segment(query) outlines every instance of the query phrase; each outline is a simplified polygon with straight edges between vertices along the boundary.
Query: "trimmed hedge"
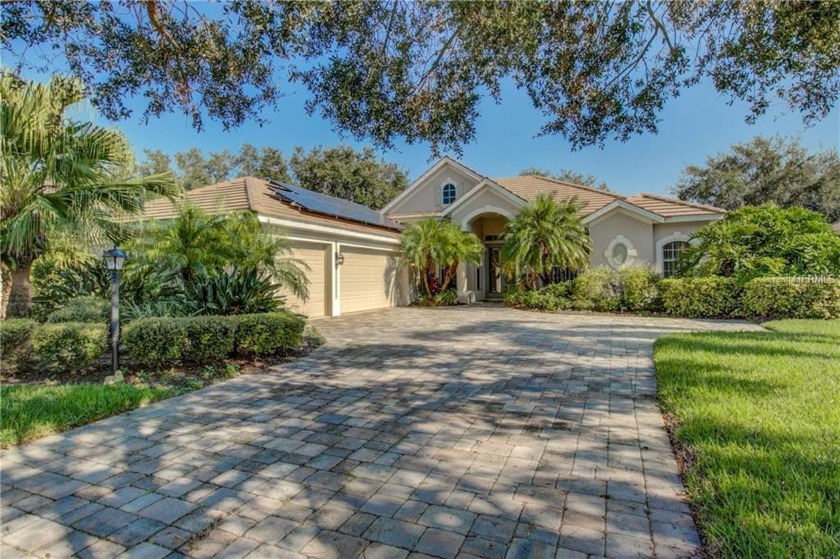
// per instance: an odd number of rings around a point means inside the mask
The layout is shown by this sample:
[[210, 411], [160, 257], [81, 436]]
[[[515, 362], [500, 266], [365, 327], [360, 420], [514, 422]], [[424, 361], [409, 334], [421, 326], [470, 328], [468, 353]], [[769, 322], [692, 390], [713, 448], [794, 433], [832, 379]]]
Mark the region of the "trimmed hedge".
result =
[[46, 320], [51, 323], [79, 322], [102, 323], [107, 323], [110, 311], [110, 302], [94, 296], [88, 296], [84, 297], [80, 297], [69, 300], [60, 308], [52, 312]]
[[744, 311], [747, 316], [766, 319], [803, 318], [828, 319], [840, 317], [840, 280], [828, 278], [820, 279], [804, 277], [758, 278], [748, 282], [744, 289], [743, 302]]
[[33, 353], [38, 361], [38, 366], [52, 372], [78, 373], [89, 368], [105, 353], [107, 346], [107, 325], [77, 322], [65, 322], [56, 324], [46, 324], [36, 329], [32, 337], [32, 345]]
[[234, 317], [236, 321], [235, 351], [238, 355], [246, 357], [254, 357], [274, 355], [286, 352], [299, 346], [301, 342], [305, 321], [297, 315], [284, 312], [243, 315], [238, 315]]
[[267, 356], [286, 352], [299, 346], [305, 322], [300, 316], [284, 312], [245, 315], [181, 317], [148, 317], [134, 320], [123, 329], [122, 342], [126, 355], [141, 364], [155, 366], [181, 362], [194, 362], [201, 363], [219, 360], [236, 355], [247, 357]]
[[744, 315], [741, 305], [741, 298], [743, 289], [734, 278], [712, 276], [710, 277], [664, 279], [658, 283], [662, 307], [665, 313], [674, 316], [690, 318], [736, 318]]
[[35, 321], [28, 319], [8, 319], [0, 321], [0, 370], [7, 373], [15, 371], [30, 358], [32, 349], [32, 336], [39, 324]]

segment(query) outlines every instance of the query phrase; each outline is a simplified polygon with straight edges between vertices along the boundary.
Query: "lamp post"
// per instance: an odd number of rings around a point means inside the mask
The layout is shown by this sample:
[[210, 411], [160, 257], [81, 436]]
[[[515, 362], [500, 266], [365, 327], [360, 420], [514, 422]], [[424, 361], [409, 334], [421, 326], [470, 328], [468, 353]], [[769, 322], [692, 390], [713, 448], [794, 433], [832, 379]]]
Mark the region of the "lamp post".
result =
[[110, 338], [112, 349], [112, 374], [116, 374], [119, 368], [119, 273], [123, 266], [126, 258], [126, 254], [115, 246], [114, 248], [103, 252], [103, 258], [105, 259], [107, 268], [111, 271], [111, 308], [110, 331]]

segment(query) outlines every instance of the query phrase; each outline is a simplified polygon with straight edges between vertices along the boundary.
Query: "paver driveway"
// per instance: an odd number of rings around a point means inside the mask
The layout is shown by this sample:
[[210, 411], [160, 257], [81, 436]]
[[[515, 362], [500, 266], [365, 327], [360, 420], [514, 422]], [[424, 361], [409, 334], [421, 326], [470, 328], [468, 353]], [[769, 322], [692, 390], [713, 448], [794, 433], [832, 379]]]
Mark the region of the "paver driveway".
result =
[[307, 358], [262, 375], [247, 376], [2, 453], [2, 555], [110, 557], [126, 552], [128, 556], [317, 557], [480, 557], [689, 556], [697, 553], [698, 536], [681, 494], [682, 488], [656, 403], [651, 354], [654, 338], [671, 331], [757, 328], [746, 324], [612, 316], [564, 316], [525, 313], [492, 306], [446, 309], [396, 309], [317, 322], [329, 344]]

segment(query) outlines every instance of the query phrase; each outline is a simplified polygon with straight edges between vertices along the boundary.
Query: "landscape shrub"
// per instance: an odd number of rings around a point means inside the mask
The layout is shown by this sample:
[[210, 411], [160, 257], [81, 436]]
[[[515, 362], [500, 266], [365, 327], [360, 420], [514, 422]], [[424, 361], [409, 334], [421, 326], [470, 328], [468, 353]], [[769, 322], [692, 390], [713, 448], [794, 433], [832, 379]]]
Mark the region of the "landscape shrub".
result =
[[734, 318], [743, 316], [743, 310], [741, 304], [741, 297], [743, 289], [734, 278], [710, 276], [694, 278], [674, 278], [664, 279], [659, 282], [659, 290], [663, 312], [673, 316], [691, 318]]
[[162, 317], [147, 317], [134, 320], [123, 329], [122, 340], [126, 355], [141, 364], [149, 366], [159, 366], [182, 362], [206, 363], [223, 359], [237, 354], [248, 357], [265, 356], [286, 352], [299, 346], [305, 322], [301, 316], [282, 312], [227, 316]]
[[64, 372], [72, 374], [81, 372], [89, 368], [105, 353], [107, 346], [107, 325], [101, 324], [78, 322], [53, 323], [43, 324], [35, 330], [32, 336], [32, 347], [33, 355], [37, 358], [39, 367], [51, 372]]
[[778, 277], [776, 278], [756, 278], [747, 283], [744, 289], [743, 306], [745, 314], [750, 317], [771, 319], [792, 318], [809, 318], [824, 319], [840, 317], [840, 280], [828, 278], [788, 277]]
[[32, 344], [32, 336], [38, 325], [36, 321], [28, 319], [7, 319], [0, 321], [0, 370], [5, 373], [11, 373], [17, 371], [21, 365], [27, 362], [31, 354]]
[[305, 322], [301, 316], [287, 312], [240, 315], [231, 318], [236, 321], [235, 346], [235, 353], [245, 357], [255, 357], [279, 354], [297, 348], [300, 344]]
[[453, 288], [448, 289], [437, 293], [434, 297], [434, 304], [437, 306], [452, 306], [457, 304], [458, 300], [458, 296], [457, 289]]
[[617, 288], [621, 307], [630, 312], [646, 312], [656, 310], [659, 292], [658, 285], [660, 278], [652, 268], [637, 266], [630, 266], [616, 272], [617, 282], [612, 285]]
[[617, 278], [612, 270], [606, 267], [596, 267], [584, 271], [572, 281], [572, 308], [576, 310], [615, 311], [621, 310], [620, 292], [617, 288]]
[[139, 363], [152, 366], [173, 363], [181, 361], [183, 356], [183, 351], [188, 342], [187, 335], [178, 318], [170, 317], [146, 317], [134, 320], [122, 329], [121, 338], [122, 346], [127, 356]]
[[49, 315], [47, 321], [51, 323], [78, 322], [107, 323], [110, 311], [110, 302], [101, 298], [92, 296], [85, 296], [71, 299], [67, 301], [60, 307]]

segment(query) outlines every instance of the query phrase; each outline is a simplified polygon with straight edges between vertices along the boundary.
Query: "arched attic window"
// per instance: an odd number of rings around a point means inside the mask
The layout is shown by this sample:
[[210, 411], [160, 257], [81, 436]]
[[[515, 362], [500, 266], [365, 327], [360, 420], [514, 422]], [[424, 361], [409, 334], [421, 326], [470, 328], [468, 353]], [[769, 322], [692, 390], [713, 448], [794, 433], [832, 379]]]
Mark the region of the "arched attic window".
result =
[[442, 188], [442, 201], [443, 205], [447, 205], [451, 204], [455, 201], [457, 193], [457, 188], [455, 184], [451, 183], [446, 183]]

